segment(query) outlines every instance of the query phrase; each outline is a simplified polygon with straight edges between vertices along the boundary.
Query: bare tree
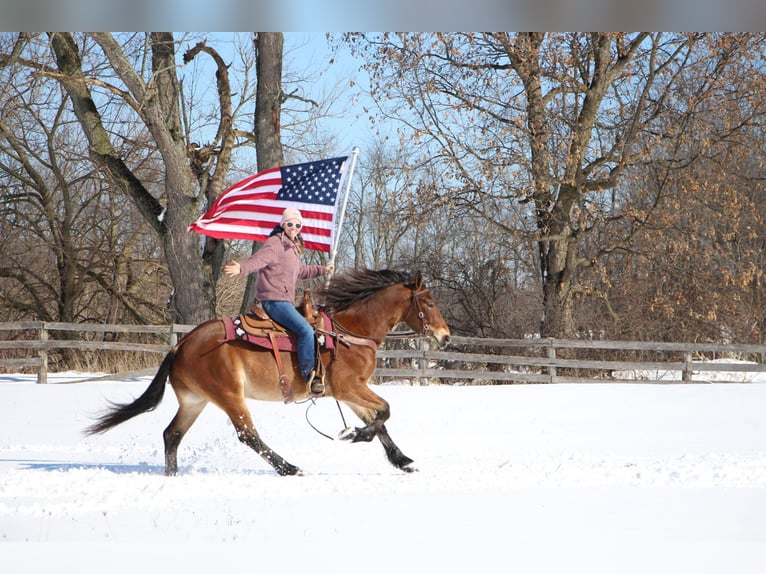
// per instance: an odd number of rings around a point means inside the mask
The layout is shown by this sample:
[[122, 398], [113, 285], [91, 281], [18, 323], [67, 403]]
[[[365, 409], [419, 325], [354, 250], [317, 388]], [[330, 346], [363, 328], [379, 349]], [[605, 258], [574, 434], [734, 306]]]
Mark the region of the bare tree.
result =
[[[187, 62], [203, 51], [213, 58], [216, 68], [218, 104], [218, 130], [207, 151], [214, 151], [214, 162], [206, 164], [184, 128], [180, 105], [182, 93], [175, 58], [175, 42], [171, 33], [159, 33], [116, 36], [105, 33], [81, 34], [51, 33], [46, 36], [20, 34], [0, 58], [0, 66], [21, 65], [62, 86], [71, 100], [77, 119], [88, 142], [87, 155], [100, 174], [106, 175], [110, 184], [131, 200], [150, 229], [155, 232], [162, 245], [173, 287], [170, 307], [172, 320], [191, 323], [200, 322], [212, 316], [215, 308], [214, 274], [216, 265], [222, 259], [220, 246], [208, 243], [203, 256], [199, 237], [187, 232], [188, 225], [221, 190], [230, 165], [235, 136], [227, 64], [202, 42], [187, 53]], [[136, 134], [135, 125], [141, 126], [140, 137], [152, 142], [145, 147], [145, 157], [129, 157], [128, 152]], [[154, 157], [162, 168], [151, 177], [138, 171], [146, 156]]]
[[[155, 273], [160, 264], [143, 238], [146, 233], [145, 227], [112, 191], [109, 185], [77, 151], [85, 147], [81, 131], [72, 128], [73, 119], [68, 99], [60, 88], [14, 67], [3, 71], [13, 74], [14, 82], [7, 85], [2, 99], [3, 113], [0, 122], [0, 184], [2, 188], [2, 206], [0, 214], [3, 259], [0, 265], [0, 299], [6, 319], [35, 317], [48, 321], [79, 322], [156, 322], [164, 319], [164, 302], [148, 295], [160, 293], [163, 274]], [[144, 147], [138, 136], [133, 150], [124, 148], [128, 155]], [[136, 169], [145, 170], [149, 161]]]
[[[179, 104], [181, 100], [175, 62], [175, 44], [171, 33], [150, 33], [151, 74], [146, 81], [111, 34], [97, 33], [91, 35], [105, 53], [115, 73], [126, 88], [106, 84], [97, 78], [85, 78], [83, 64], [74, 36], [66, 33], [50, 33], [51, 45], [59, 71], [57, 78], [65, 88], [73, 103], [75, 112], [89, 142], [89, 151], [92, 161], [109, 173], [114, 183], [133, 201], [148, 223], [161, 239], [174, 288], [172, 303], [174, 320], [187, 323], [198, 323], [214, 316], [215, 294], [211, 267], [200, 258], [199, 239], [187, 232], [187, 227], [198, 213], [200, 197], [191, 166], [187, 158], [187, 143], [184, 139]], [[120, 96], [136, 114], [151, 135], [163, 160], [165, 170], [163, 192], [166, 198], [164, 207], [123, 160], [112, 141], [90, 88], [90, 84], [97, 84]], [[226, 160], [233, 141], [230, 126], [221, 139], [222, 161], [219, 177], [223, 177], [228, 167]], [[219, 67], [219, 82], [225, 82], [225, 76]], [[222, 121], [230, 120], [222, 109]]]
[[[81, 144], [81, 161], [90, 162], [91, 172], [113, 199], [115, 191], [128, 199], [161, 246], [172, 286], [169, 320], [197, 323], [215, 314], [218, 276], [226, 242], [186, 232], [189, 224], [208, 208], [225, 187], [230, 169], [234, 178], [283, 163], [281, 107], [288, 101], [298, 102], [287, 110], [287, 131], [302, 134], [300, 144], [292, 149], [312, 156], [311, 150], [326, 149], [326, 141], [318, 137], [311, 126], [328, 108], [330, 100], [317, 103], [305, 96], [299, 78], [288, 79], [295, 87], [287, 94], [282, 89], [283, 37], [278, 33], [261, 33], [245, 48], [240, 46], [239, 58], [244, 67], [234, 67], [202, 39], [184, 52], [183, 61], [190, 73], [181, 76], [176, 55], [176, 42], [170, 32], [145, 34], [0, 34], [0, 69], [7, 73], [8, 88], [3, 94], [4, 114], [19, 104], [19, 94], [14, 94], [21, 69], [47, 90], [63, 88], [87, 142]], [[194, 86], [206, 74], [212, 77], [209, 62], [215, 72], [215, 102], [210, 107], [210, 93], [200, 94]], [[233, 153], [242, 145], [256, 147], [257, 169], [247, 157], [232, 168]], [[255, 102], [257, 116], [246, 130], [236, 128], [237, 119], [250, 113]], [[231, 90], [230, 71], [236, 73], [237, 90]], [[126, 266], [112, 268], [122, 277]], [[249, 73], [254, 69], [258, 78], [254, 83]]]
[[406, 172], [403, 168], [404, 159], [400, 150], [387, 149], [382, 143], [365, 153], [365, 158], [360, 160], [357, 170], [357, 181], [362, 182], [352, 189], [347, 214], [346, 233], [350, 238], [351, 244], [347, 258], [352, 266], [375, 268], [394, 267], [401, 263], [402, 256], [412, 262], [417, 246], [412, 237], [428, 218], [428, 213], [422, 210], [415, 196], [416, 174]]
[[[575, 301], [593, 293], [586, 272], [596, 270], [608, 254], [627, 249], [660, 204], [662, 195], [643, 196], [651, 201], [638, 208], [628, 194], [639, 167], [648, 163], [671, 162], [678, 168], [692, 160], [694, 150], [671, 147], [691, 135], [691, 120], [701, 107], [715, 100], [734, 74], [757, 73], [763, 40], [759, 35], [578, 33], [560, 34], [459, 33], [352, 36], [348, 39], [367, 59], [381, 115], [401, 121], [403, 140], [415, 165], [440, 165], [446, 185], [426, 199], [472, 211], [503, 234], [524, 234], [537, 245], [536, 256], [543, 307], [541, 334], [548, 336], [574, 336], [576, 332]], [[749, 113], [759, 109], [758, 94], [740, 91]], [[705, 79], [696, 90], [689, 92], [689, 78]], [[513, 204], [526, 206], [521, 219]]]

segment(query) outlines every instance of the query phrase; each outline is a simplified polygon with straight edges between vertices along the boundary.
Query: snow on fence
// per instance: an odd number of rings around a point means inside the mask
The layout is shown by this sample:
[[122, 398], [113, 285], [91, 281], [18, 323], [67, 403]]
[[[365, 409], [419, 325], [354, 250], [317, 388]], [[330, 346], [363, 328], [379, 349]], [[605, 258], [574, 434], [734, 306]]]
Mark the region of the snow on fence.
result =
[[[450, 346], [444, 349], [433, 349], [430, 341], [397, 335], [387, 339], [378, 353], [378, 363], [373, 382], [395, 379], [415, 384], [443, 383], [464, 384], [635, 382], [741, 382], [766, 381], [766, 345], [697, 343], [674, 343], [537, 338], [521, 339], [494, 339], [453, 336]], [[0, 324], [0, 370], [23, 368], [37, 369], [39, 383], [47, 383], [49, 353], [63, 350], [143, 352], [163, 354], [195, 326], [175, 324], [154, 326], [76, 324], [23, 321]], [[121, 333], [152, 335], [163, 343], [138, 343], [113, 340]], [[152, 373], [154, 368], [103, 377], [111, 380]]]

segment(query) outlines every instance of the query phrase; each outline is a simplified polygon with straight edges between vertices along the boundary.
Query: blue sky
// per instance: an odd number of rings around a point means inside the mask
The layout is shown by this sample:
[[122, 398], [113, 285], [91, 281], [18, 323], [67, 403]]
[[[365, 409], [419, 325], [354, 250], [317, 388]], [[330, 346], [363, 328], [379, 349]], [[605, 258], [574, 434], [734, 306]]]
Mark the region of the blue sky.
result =
[[[338, 155], [350, 154], [355, 146], [363, 148], [372, 142], [373, 136], [363, 102], [367, 99], [362, 91], [369, 86], [365, 73], [359, 69], [363, 62], [354, 58], [346, 47], [334, 52], [330, 47], [324, 32], [284, 32], [283, 88], [288, 93], [298, 88], [301, 96], [319, 102], [327, 101], [331, 92], [335, 91], [335, 100], [329, 111], [329, 115], [320, 121], [320, 129], [335, 136], [337, 140], [337, 149], [331, 150]], [[183, 53], [203, 37], [207, 38], [208, 44], [216, 49], [227, 63], [233, 63], [229, 69], [232, 75], [239, 65], [236, 49], [240, 45], [250, 50], [252, 32], [226, 33], [201, 33], [185, 36], [178, 32], [177, 37], [182, 40], [177, 49], [179, 62]], [[184, 65], [178, 70], [187, 86], [196, 85], [196, 97], [201, 98], [215, 97], [215, 78], [212, 60], [207, 57], [200, 57], [187, 70]], [[205, 135], [195, 135], [200, 140], [205, 142]], [[290, 120], [283, 112], [283, 124]], [[235, 91], [237, 82], [233, 77], [232, 84]], [[295, 83], [295, 78], [300, 78], [300, 84]]]
[[[338, 155], [350, 153], [354, 146], [362, 147], [370, 142], [373, 136], [362, 102], [366, 100], [364, 91], [368, 86], [367, 75], [360, 69], [362, 61], [354, 58], [346, 47], [333, 52], [328, 43], [325, 32], [285, 32], [283, 72], [285, 90], [289, 92], [296, 88], [295, 84], [290, 85], [289, 80], [296, 77], [308, 79], [300, 84], [301, 96], [317, 101], [325, 101], [332, 90], [337, 91], [337, 98], [330, 110], [330, 116], [321, 122], [324, 129], [338, 136]], [[232, 61], [235, 44], [248, 43], [252, 32], [234, 33], [208, 33], [210, 45], [216, 48], [226, 61]], [[209, 88], [214, 89], [214, 77], [211, 70]], [[183, 45], [179, 47], [179, 53], [190, 47]]]
[[[362, 146], [371, 138], [370, 127], [362, 106], [353, 102], [354, 97], [364, 97], [359, 88], [367, 88], [366, 74], [359, 70], [362, 62], [353, 58], [348, 49], [343, 48], [333, 53], [328, 44], [325, 32], [299, 32], [297, 33], [285, 33], [285, 45], [286, 65], [295, 67], [295, 73], [301, 74], [305, 71], [310, 71], [316, 82], [311, 91], [315, 99], [319, 99], [324, 91], [329, 91], [336, 85], [341, 92], [338, 101], [331, 111], [338, 116], [327, 120], [326, 125], [338, 134], [339, 146], [339, 153], [348, 153], [355, 146]], [[357, 87], [351, 88], [351, 80]]]

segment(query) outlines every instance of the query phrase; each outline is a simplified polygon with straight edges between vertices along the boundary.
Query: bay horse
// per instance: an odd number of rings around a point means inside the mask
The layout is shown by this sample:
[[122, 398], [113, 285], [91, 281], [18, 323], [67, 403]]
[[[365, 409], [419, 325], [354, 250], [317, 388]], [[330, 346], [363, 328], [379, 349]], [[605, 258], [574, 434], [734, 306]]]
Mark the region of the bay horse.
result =
[[[390, 463], [406, 472], [412, 471], [413, 460], [403, 454], [390, 437], [385, 424], [390, 415], [389, 404], [369, 388], [368, 383], [376, 367], [376, 350], [393, 327], [402, 322], [419, 335], [432, 337], [440, 347], [449, 343], [450, 332], [430, 292], [424, 285], [421, 273], [417, 272], [414, 278], [404, 273], [390, 270], [350, 270], [333, 278], [319, 293], [324, 300], [323, 309], [332, 320], [335, 350], [322, 350], [320, 357], [325, 369], [325, 395], [347, 405], [365, 425], [348, 431], [342, 438], [352, 442], [380, 440]], [[153, 410], [162, 400], [168, 378], [179, 403], [176, 414], [163, 433], [166, 476], [177, 474], [177, 450], [182, 439], [208, 403], [213, 403], [227, 414], [234, 426], [238, 439], [256, 452], [282, 476], [302, 473], [300, 468], [288, 462], [266, 445], [254, 426], [245, 398], [268, 401], [281, 401], [284, 397], [279, 380], [279, 371], [272, 350], [257, 347], [240, 340], [226, 341], [223, 320], [215, 319], [200, 324], [186, 335], [168, 352], [148, 388], [131, 403], [115, 404], [92, 425], [85, 430], [86, 434], [102, 433], [140, 414]], [[300, 374], [296, 353], [281, 352], [288, 385], [295, 400], [308, 399], [311, 392]]]

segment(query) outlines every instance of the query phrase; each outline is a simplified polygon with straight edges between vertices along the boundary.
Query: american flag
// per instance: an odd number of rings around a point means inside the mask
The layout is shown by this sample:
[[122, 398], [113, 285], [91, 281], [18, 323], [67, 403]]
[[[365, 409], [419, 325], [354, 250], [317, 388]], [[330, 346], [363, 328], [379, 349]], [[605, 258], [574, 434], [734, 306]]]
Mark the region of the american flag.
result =
[[303, 217], [303, 227], [301, 231], [307, 249], [331, 252], [334, 233], [334, 220], [339, 190], [345, 174], [347, 156], [279, 167], [257, 173], [233, 185], [221, 193], [207, 212], [188, 227], [190, 231], [218, 238], [266, 241], [275, 225], [279, 224], [283, 210], [289, 207], [300, 209]]

